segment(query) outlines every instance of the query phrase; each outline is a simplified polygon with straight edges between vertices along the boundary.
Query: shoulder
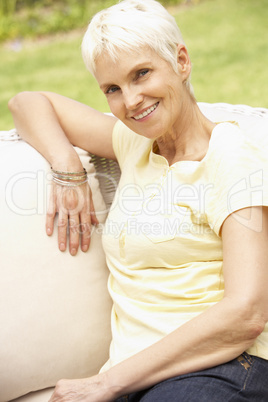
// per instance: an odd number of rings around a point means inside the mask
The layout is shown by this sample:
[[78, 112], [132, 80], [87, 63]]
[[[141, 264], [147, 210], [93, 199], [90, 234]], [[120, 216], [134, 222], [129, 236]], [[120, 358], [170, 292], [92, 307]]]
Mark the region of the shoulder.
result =
[[213, 147], [213, 151], [217, 151], [220, 154], [225, 155], [236, 150], [240, 148], [242, 144], [246, 141], [246, 137], [244, 133], [237, 124], [229, 122], [224, 122], [218, 124], [213, 130], [211, 138], [211, 143]]
[[220, 227], [226, 217], [237, 210], [253, 206], [262, 205], [268, 205], [268, 162], [266, 146], [260, 141], [253, 141], [238, 127], [229, 123], [223, 123], [216, 127], [212, 139], [209, 162], [211, 163], [209, 169], [211, 182], [213, 187], [209, 202], [208, 211], [214, 230], [219, 234]]
[[235, 169], [244, 169], [248, 170], [253, 169], [264, 161], [267, 165], [267, 158], [265, 150], [267, 149], [266, 144], [259, 138], [254, 139], [253, 135], [251, 136], [245, 133], [238, 125], [226, 122], [218, 124], [214, 129], [211, 139], [211, 146], [210, 153], [215, 167], [219, 169], [224, 168], [228, 165], [228, 172], [231, 173], [231, 167]]

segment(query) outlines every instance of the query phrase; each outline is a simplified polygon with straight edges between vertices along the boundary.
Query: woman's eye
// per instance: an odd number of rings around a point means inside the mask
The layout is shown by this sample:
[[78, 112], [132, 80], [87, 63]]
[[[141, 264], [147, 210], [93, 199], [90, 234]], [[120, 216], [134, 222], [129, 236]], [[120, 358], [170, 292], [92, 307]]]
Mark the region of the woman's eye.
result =
[[142, 77], [146, 75], [149, 71], [149, 69], [144, 69], [138, 72], [138, 77]]
[[106, 94], [111, 94], [115, 92], [119, 89], [117, 86], [112, 86], [108, 88], [106, 92]]

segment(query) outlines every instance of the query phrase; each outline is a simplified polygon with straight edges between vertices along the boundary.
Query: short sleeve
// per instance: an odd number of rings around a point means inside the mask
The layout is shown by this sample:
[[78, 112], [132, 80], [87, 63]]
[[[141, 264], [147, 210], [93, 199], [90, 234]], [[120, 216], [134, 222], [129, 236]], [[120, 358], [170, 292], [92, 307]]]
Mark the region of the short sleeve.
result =
[[[263, 205], [268, 207], [268, 155], [266, 147], [262, 146], [261, 142], [256, 143], [248, 139], [240, 129], [234, 126], [230, 127], [223, 126], [219, 131], [218, 135], [217, 148], [214, 150], [217, 155], [217, 162], [212, 183], [212, 188], [208, 202], [207, 214], [210, 225], [217, 235], [219, 235], [222, 224], [227, 217], [234, 212], [247, 207], [259, 206]], [[224, 136], [220, 131], [225, 129]]]

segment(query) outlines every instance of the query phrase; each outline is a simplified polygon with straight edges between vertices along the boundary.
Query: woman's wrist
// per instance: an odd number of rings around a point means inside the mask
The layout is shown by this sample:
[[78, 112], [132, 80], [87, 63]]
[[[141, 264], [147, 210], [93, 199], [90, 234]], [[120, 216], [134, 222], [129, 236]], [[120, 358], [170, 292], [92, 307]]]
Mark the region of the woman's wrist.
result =
[[109, 370], [99, 374], [100, 378], [101, 381], [105, 389], [107, 399], [104, 399], [108, 401], [113, 401], [118, 398], [124, 394], [124, 390], [121, 384], [120, 383], [120, 379], [115, 378], [114, 375], [115, 373], [113, 369]]
[[74, 154], [68, 155], [69, 156], [64, 155], [63, 157], [56, 157], [52, 159], [51, 158], [50, 164], [51, 162], [51, 168], [56, 171], [67, 172], [73, 173], [80, 172], [84, 170], [84, 168], [80, 159], [76, 152], [74, 150]]

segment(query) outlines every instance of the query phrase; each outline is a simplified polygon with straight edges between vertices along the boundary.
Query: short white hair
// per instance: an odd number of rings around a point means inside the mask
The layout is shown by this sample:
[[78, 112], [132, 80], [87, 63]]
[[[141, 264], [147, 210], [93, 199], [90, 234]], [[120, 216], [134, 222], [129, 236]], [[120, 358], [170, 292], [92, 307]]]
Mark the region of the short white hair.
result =
[[[96, 61], [99, 56], [105, 52], [113, 61], [117, 61], [117, 55], [120, 50], [127, 52], [139, 51], [141, 47], [148, 46], [163, 59], [170, 63], [176, 73], [177, 71], [177, 53], [179, 44], [185, 45], [181, 32], [173, 16], [158, 2], [154, 0], [123, 0], [117, 4], [101, 11], [93, 17], [84, 36], [82, 43], [82, 54], [84, 62], [88, 70], [94, 75], [96, 70]], [[193, 89], [190, 83], [190, 76], [186, 84], [191, 94], [193, 95]]]

